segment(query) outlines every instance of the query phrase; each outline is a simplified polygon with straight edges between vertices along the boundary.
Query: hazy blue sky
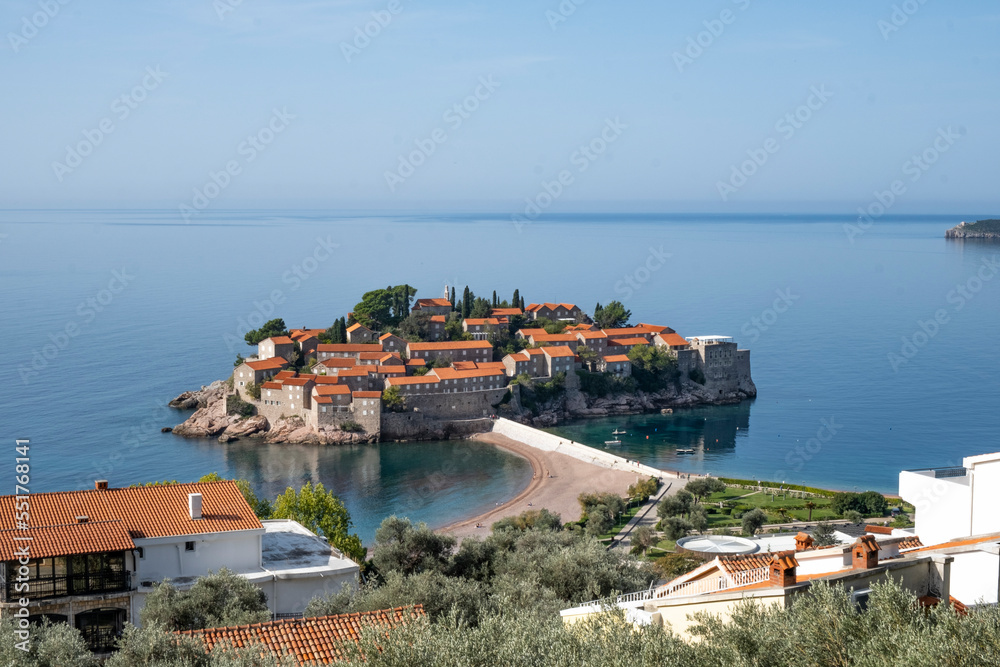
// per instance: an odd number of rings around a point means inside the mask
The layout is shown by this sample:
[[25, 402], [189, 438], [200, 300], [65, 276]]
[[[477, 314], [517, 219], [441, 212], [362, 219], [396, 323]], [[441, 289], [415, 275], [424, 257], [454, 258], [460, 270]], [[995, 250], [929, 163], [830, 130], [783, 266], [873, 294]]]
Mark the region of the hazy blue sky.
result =
[[[533, 198], [549, 212], [590, 209], [853, 211], [900, 181], [892, 212], [996, 209], [1000, 139], [1000, 8], [994, 2], [880, 1], [821, 3], [716, 0], [705, 2], [579, 0], [460, 2], [425, 0], [314, 1], [230, 0], [111, 2], [96, 0], [8, 0], [0, 11], [4, 48], [0, 60], [3, 102], [0, 106], [0, 207], [199, 207], [196, 194], [229, 164], [235, 175], [215, 177], [224, 187], [209, 186], [208, 208], [448, 208], [522, 211]], [[419, 142], [435, 148], [413, 171], [399, 167]], [[745, 164], [746, 182], [732, 176], [751, 151], [763, 165]], [[923, 153], [934, 165], [908, 162]], [[798, 111], [799, 122], [778, 121]], [[543, 180], [557, 196], [547, 200]], [[593, 142], [592, 156], [577, 152]]]

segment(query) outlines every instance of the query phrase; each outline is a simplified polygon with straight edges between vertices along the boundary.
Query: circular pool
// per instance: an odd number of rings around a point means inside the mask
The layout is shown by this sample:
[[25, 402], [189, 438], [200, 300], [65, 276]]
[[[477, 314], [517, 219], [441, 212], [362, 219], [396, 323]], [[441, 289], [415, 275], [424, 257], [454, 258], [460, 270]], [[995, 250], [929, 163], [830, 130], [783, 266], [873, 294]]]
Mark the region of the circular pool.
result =
[[686, 551], [710, 555], [737, 554], [746, 554], [753, 553], [759, 550], [759, 545], [752, 541], [741, 537], [718, 535], [695, 535], [678, 540], [676, 544], [678, 551]]

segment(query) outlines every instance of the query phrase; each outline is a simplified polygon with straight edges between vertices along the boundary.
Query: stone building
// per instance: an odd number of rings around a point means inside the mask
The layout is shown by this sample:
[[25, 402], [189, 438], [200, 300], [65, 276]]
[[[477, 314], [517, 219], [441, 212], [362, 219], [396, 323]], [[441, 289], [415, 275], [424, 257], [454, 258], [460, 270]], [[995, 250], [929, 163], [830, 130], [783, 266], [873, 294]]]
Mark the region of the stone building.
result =
[[545, 361], [546, 375], [552, 377], [559, 373], [564, 373], [568, 376], [574, 374], [576, 354], [569, 346], [550, 346], [540, 348]]
[[608, 355], [601, 357], [598, 363], [597, 370], [621, 377], [626, 377], [631, 375], [632, 364], [628, 356], [619, 354], [617, 355]]
[[693, 371], [700, 371], [705, 377], [705, 389], [715, 395], [722, 395], [738, 391], [756, 393], [750, 374], [750, 350], [740, 350], [731, 337], [714, 335], [688, 338], [690, 349], [677, 351], [678, 367], [682, 374], [688, 375]]
[[533, 345], [567, 346], [575, 352], [580, 343], [580, 341], [575, 334], [570, 333], [558, 334], [552, 334], [544, 333], [540, 334], [532, 333], [528, 340]]
[[405, 351], [406, 345], [406, 341], [395, 335], [390, 333], [386, 333], [379, 337], [379, 341], [382, 347], [383, 351], [392, 353], [401, 354]]
[[258, 359], [263, 360], [280, 357], [290, 361], [295, 351], [296, 343], [290, 337], [284, 336], [266, 338], [258, 344]]
[[347, 342], [355, 344], [360, 343], [371, 343], [375, 341], [377, 337], [375, 332], [359, 323], [354, 323], [346, 329]]
[[429, 313], [433, 315], [447, 316], [452, 310], [452, 305], [448, 299], [440, 298], [426, 298], [424, 299], [417, 299], [412, 307], [412, 311]]
[[455, 393], [498, 389], [506, 386], [507, 377], [502, 370], [492, 369], [479, 369], [461, 370], [453, 368], [435, 368], [430, 371], [426, 377], [433, 375], [440, 379], [437, 389], [442, 393]]
[[249, 397], [245, 394], [246, 386], [252, 383], [258, 385], [274, 376], [289, 365], [283, 357], [274, 357], [264, 360], [247, 361], [234, 369], [234, 389], [239, 396], [245, 400]]
[[407, 354], [410, 359], [419, 359], [430, 360], [435, 359], [452, 362], [457, 361], [464, 361], [485, 362], [492, 361], [493, 347], [488, 341], [445, 341], [447, 342], [413, 343], [407, 343]]
[[346, 343], [344, 344], [319, 344], [317, 347], [317, 361], [323, 361], [333, 358], [359, 358], [362, 352], [383, 352], [381, 343]]
[[540, 318], [548, 319], [553, 321], [566, 320], [571, 320], [575, 321], [582, 318], [583, 314], [582, 310], [573, 304], [563, 303], [546, 303], [539, 304], [531, 303], [525, 309], [525, 316], [529, 319], [534, 320]]
[[607, 352], [608, 335], [602, 331], [599, 330], [595, 331], [576, 331], [575, 334], [580, 344], [584, 345], [599, 357], [603, 357]]
[[465, 318], [462, 323], [463, 331], [471, 334], [475, 340], [486, 340], [492, 335], [496, 335], [501, 329], [501, 324], [499, 319], [494, 317], [488, 318]]

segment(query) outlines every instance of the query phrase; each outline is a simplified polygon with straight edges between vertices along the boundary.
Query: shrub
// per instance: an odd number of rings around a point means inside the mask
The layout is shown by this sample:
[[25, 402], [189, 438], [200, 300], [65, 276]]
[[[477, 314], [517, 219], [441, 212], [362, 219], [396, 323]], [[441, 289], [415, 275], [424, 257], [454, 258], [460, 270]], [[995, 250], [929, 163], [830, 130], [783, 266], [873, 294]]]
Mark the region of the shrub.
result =
[[189, 590], [180, 591], [167, 580], [158, 584], [147, 597], [141, 616], [143, 625], [158, 624], [172, 631], [236, 625], [268, 621], [271, 617], [267, 604], [267, 598], [263, 591], [245, 578], [224, 568], [218, 572], [199, 578]]
[[259, 384], [253, 382], [249, 382], [245, 387], [245, 391], [248, 396], [255, 400], [260, 400], [261, 393], [261, 389]]
[[759, 508], [755, 508], [742, 515], [741, 520], [743, 532], [747, 535], [756, 535], [767, 521], [767, 514]]
[[690, 380], [700, 385], [704, 385], [706, 381], [705, 375], [701, 369], [696, 368], [689, 371], [688, 376]]
[[360, 424], [352, 420], [345, 420], [339, 424], [339, 430], [346, 432], [364, 432], [364, 427]]
[[654, 567], [657, 572], [663, 579], [670, 580], [687, 573], [701, 565], [702, 561], [692, 556], [681, 553], [670, 553], [654, 561]]
[[692, 525], [685, 519], [675, 516], [664, 519], [660, 523], [661, 528], [664, 533], [666, 538], [670, 540], [677, 540], [685, 536], [688, 531], [692, 529]]
[[256, 411], [255, 407], [251, 404], [242, 400], [237, 394], [231, 394], [226, 396], [226, 411], [227, 415], [237, 415], [243, 417], [249, 417], [254, 415]]

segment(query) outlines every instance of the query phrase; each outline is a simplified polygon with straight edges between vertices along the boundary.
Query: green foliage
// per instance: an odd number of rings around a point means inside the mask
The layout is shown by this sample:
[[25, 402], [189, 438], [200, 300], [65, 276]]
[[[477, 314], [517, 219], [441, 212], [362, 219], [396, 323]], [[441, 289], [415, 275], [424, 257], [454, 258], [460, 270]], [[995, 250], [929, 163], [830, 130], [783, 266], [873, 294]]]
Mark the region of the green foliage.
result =
[[430, 367], [425, 365], [426, 366], [419, 366], [415, 368], [412, 372], [412, 376], [423, 376], [427, 374], [431, 370]]
[[802, 491], [831, 498], [835, 495], [835, 492], [828, 490], [815, 487], [766, 481], [750, 480], [721, 477], [719, 479], [728, 485], [737, 486], [780, 488]]
[[582, 514], [586, 516], [590, 515], [597, 506], [604, 506], [617, 515], [624, 512], [626, 508], [626, 503], [624, 499], [614, 493], [606, 492], [601, 493], [581, 493], [578, 497], [578, 501], [581, 507]]
[[226, 396], [226, 415], [237, 415], [243, 417], [249, 417], [254, 415], [255, 411], [255, 407], [251, 404], [242, 400], [237, 394], [230, 394]]
[[250, 397], [255, 400], [260, 400], [261, 392], [261, 388], [259, 384], [252, 382], [250, 382], [245, 385], [244, 390], [246, 394]]
[[759, 508], [754, 508], [744, 513], [741, 518], [741, 523], [744, 534], [752, 536], [757, 534], [767, 521], [767, 514]]
[[641, 502], [645, 502], [648, 498], [656, 493], [660, 485], [659, 480], [654, 477], [650, 477], [644, 480], [641, 480], [629, 486], [627, 492], [629, 498], [635, 499]]
[[812, 532], [811, 534], [814, 540], [814, 546], [819, 547], [836, 545], [839, 541], [834, 534], [834, 528], [828, 523], [824, 522], [820, 522]]
[[157, 624], [171, 630], [184, 630], [246, 624], [270, 620], [271, 616], [264, 591], [242, 577], [224, 568], [218, 572], [199, 578], [188, 591], [180, 591], [167, 580], [157, 584], [147, 597], [141, 616], [143, 625]]
[[245, 359], [241, 354], [237, 354], [234, 363], [234, 367], [237, 367], [245, 363]]
[[492, 531], [496, 532], [510, 529], [524, 531], [532, 529], [545, 530], [559, 530], [563, 527], [560, 515], [551, 513], [546, 509], [528, 510], [515, 517], [507, 517], [496, 522], [492, 526]]
[[602, 306], [599, 302], [595, 307], [595, 311], [593, 315], [593, 319], [596, 325], [602, 329], [617, 328], [627, 327], [631, 316], [631, 311], [626, 309], [622, 303], [618, 301], [612, 301], [606, 306]]
[[580, 380], [580, 391], [592, 397], [602, 397], [610, 395], [633, 393], [637, 387], [636, 381], [631, 377], [621, 377], [608, 373], [595, 373], [580, 369], [575, 372]]
[[318, 342], [324, 344], [343, 344], [347, 342], [347, 326], [346, 319], [342, 317], [335, 320], [332, 325], [318, 336]]
[[[260, 519], [266, 519], [270, 518], [273, 510], [271, 503], [265, 498], [259, 498], [254, 491], [249, 481], [242, 479], [229, 480], [234, 482], [255, 514]], [[225, 480], [216, 471], [199, 478], [198, 482], [215, 482]]]
[[661, 529], [667, 539], [675, 541], [683, 537], [692, 529], [692, 525], [687, 519], [677, 516], [672, 516], [660, 521]]
[[685, 489], [681, 489], [675, 494], [664, 497], [659, 503], [657, 507], [657, 515], [662, 519], [673, 517], [687, 516], [698, 503], [694, 495]]
[[376, 569], [381, 573], [395, 572], [405, 575], [431, 571], [443, 571], [447, 568], [449, 556], [457, 541], [453, 537], [436, 533], [428, 528], [425, 523], [412, 524], [409, 519], [390, 516], [384, 520], [376, 531], [371, 560]]
[[859, 524], [863, 522], [864, 516], [860, 512], [853, 510], [847, 510], [843, 515], [845, 519], [851, 523], [855, 524]]
[[700, 499], [703, 499], [715, 493], [720, 493], [726, 490], [726, 484], [717, 478], [703, 477], [688, 482], [684, 489]]
[[832, 505], [833, 511], [842, 516], [849, 511], [857, 512], [864, 516], [882, 517], [888, 512], [888, 503], [884, 496], [874, 491], [866, 491], [861, 493], [838, 493], [834, 495]]
[[338, 497], [325, 489], [321, 482], [314, 486], [308, 481], [297, 493], [290, 487], [276, 499], [271, 517], [277, 519], [293, 519], [312, 531], [325, 537], [330, 544], [357, 562], [363, 562], [366, 552], [358, 536], [350, 532], [353, 524], [346, 508]]
[[649, 526], [643, 525], [636, 528], [631, 535], [632, 553], [644, 554], [651, 547], [655, 545], [657, 541], [654, 530]]
[[430, 336], [430, 325], [432, 316], [430, 313], [419, 311], [412, 312], [398, 324], [398, 335], [405, 340], [413, 342], [421, 342], [429, 340]]
[[[97, 667], [98, 662], [88, 649], [79, 631], [67, 624], [63, 623], [33, 625], [27, 630], [29, 634], [27, 641], [16, 635], [19, 629], [17, 620], [12, 617], [14, 609], [7, 609], [0, 621], [0, 665], [7, 667]], [[26, 641], [27, 651], [20, 650], [15, 644]]]
[[370, 291], [362, 294], [362, 301], [355, 305], [353, 309], [353, 317], [359, 322], [372, 330], [379, 331], [391, 326], [395, 326], [409, 315], [409, 301], [416, 294], [416, 290], [406, 285], [399, 285]]
[[200, 667], [209, 667], [212, 663], [211, 659], [206, 655], [203, 643], [191, 637], [172, 635], [173, 628], [156, 623], [149, 623], [140, 629], [130, 624], [126, 626], [122, 635], [117, 644], [117, 651], [105, 663], [105, 667], [164, 667], [172, 665], [188, 665]]
[[695, 368], [690, 370], [688, 374], [688, 378], [693, 382], [700, 385], [704, 385], [706, 382], [706, 378], [703, 371], [699, 368]]
[[632, 364], [632, 376], [641, 390], [648, 391], [655, 391], [663, 389], [668, 385], [676, 382], [679, 376], [676, 356], [668, 350], [654, 345], [641, 345], [632, 348], [627, 354]]
[[339, 430], [346, 432], [362, 432], [366, 429], [359, 423], [355, 421], [351, 420], [346, 420], [339, 423]]
[[387, 410], [391, 412], [403, 412], [405, 409], [405, 399], [401, 393], [398, 386], [393, 386], [384, 390], [382, 394], [382, 406]]
[[973, 223], [969, 223], [961, 229], [964, 232], [985, 233], [1000, 234], [1000, 219], [986, 219], [984, 220], [980, 220]]
[[247, 332], [245, 335], [245, 340], [249, 346], [256, 345], [267, 338], [288, 335], [288, 331], [283, 319], [279, 318], [275, 318], [265, 323], [261, 328]]
[[701, 565], [704, 562], [688, 554], [680, 553], [668, 553], [654, 562], [654, 567], [661, 578], [668, 580], [668, 581], [687, 573]]
[[910, 515], [904, 512], [899, 512], [893, 519], [890, 525], [895, 528], [903, 528], [912, 527], [914, 523]]
[[479, 319], [488, 317], [493, 305], [489, 300], [477, 297], [472, 303], [472, 308], [471, 306], [469, 317]]

